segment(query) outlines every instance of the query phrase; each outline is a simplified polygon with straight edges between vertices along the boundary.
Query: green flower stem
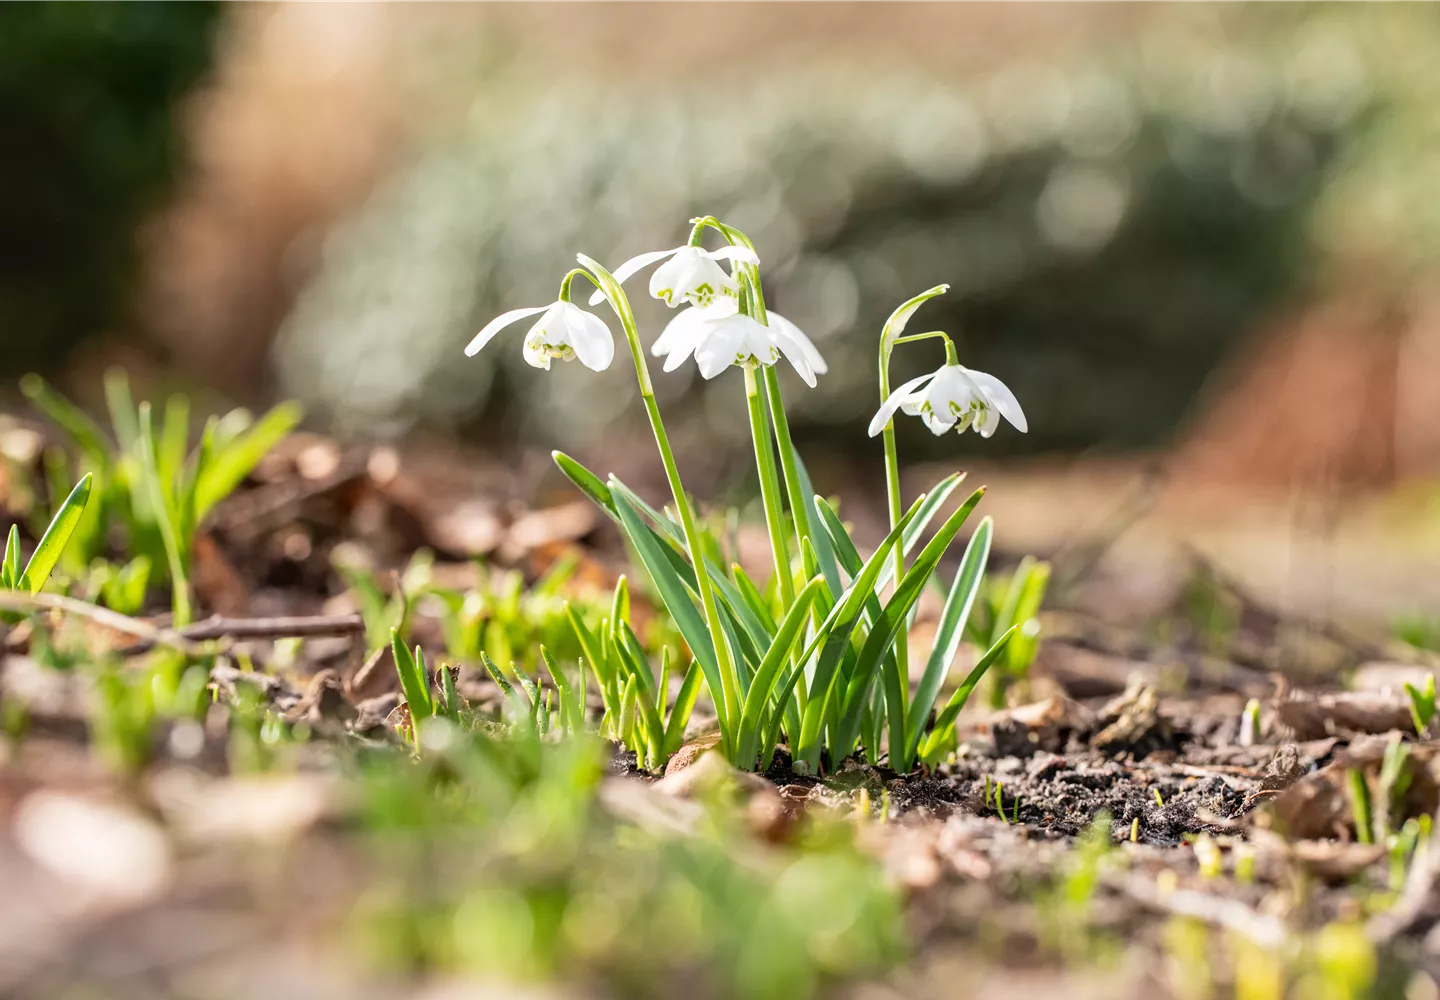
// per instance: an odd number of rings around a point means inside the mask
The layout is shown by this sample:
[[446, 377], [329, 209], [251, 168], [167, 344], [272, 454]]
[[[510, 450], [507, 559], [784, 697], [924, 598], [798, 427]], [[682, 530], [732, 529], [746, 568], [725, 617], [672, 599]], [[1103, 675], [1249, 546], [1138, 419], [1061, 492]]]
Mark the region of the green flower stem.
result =
[[765, 366], [765, 387], [771, 419], [779, 448], [780, 460], [797, 537], [803, 542], [811, 538], [808, 498], [805, 497], [800, 478], [798, 464], [781, 396], [777, 373], [774, 366]]
[[[809, 502], [800, 483], [798, 467], [776, 372], [774, 366], [765, 366], [765, 389], [771, 421], [780, 453], [780, 462], [788, 495], [798, 543], [811, 537]], [[748, 314], [768, 326], [768, 316], [758, 269], [750, 265], [742, 265], [747, 278]], [[699, 245], [700, 237], [707, 226], [715, 228], [730, 242], [754, 250], [754, 245], [743, 232], [720, 222], [711, 215], [695, 221], [691, 236], [691, 245]]]
[[947, 333], [938, 330], [902, 336], [894, 340], [892, 347], [903, 344], [917, 342], [928, 339], [943, 339], [946, 350], [946, 365], [953, 365], [958, 364], [958, 355], [953, 342]]
[[[882, 434], [884, 454], [889, 526], [893, 530], [904, 514], [899, 477], [897, 449], [893, 417], [884, 426]], [[895, 656], [899, 675], [903, 678], [909, 678], [908, 643], [908, 629], [902, 627], [895, 638]], [[888, 400], [891, 392], [889, 374], [890, 349], [882, 343], [879, 362], [879, 387], [881, 401]], [[903, 546], [898, 540], [893, 549], [894, 584], [897, 588], [904, 575], [905, 562]]]
[[[893, 416], [885, 425], [882, 433], [884, 453], [889, 523], [892, 530], [904, 513], [899, 477], [898, 457]], [[882, 338], [879, 354], [879, 389], [882, 402], [889, 399], [891, 392], [889, 362], [894, 346], [934, 338], [944, 339], [948, 365], [957, 363], [955, 347], [948, 335], [941, 331], [927, 332], [894, 338], [888, 343]], [[908, 643], [908, 629], [902, 628], [896, 637], [895, 652], [899, 676], [909, 678]], [[895, 586], [903, 578], [905, 567], [904, 545], [896, 544], [893, 553]]]
[[775, 572], [783, 610], [787, 611], [794, 602], [794, 586], [791, 578], [789, 554], [780, 505], [780, 496], [772, 445], [760, 388], [754, 369], [747, 366], [745, 370], [745, 383], [751, 430], [761, 485], [762, 499], [771, 545]]
[[736, 748], [729, 746], [731, 730], [739, 725], [741, 705], [738, 671], [720, 619], [712, 583], [705, 569], [704, 552], [694, 515], [683, 486], [673, 452], [656, 402], [645, 356], [628, 298], [608, 270], [582, 254], [579, 261], [600, 280], [594, 282], [605, 294], [622, 326], [632, 357], [642, 398], [662, 460], [695, 574], [704, 617], [715, 650], [721, 673], [723, 692], [710, 692], [718, 707], [724, 706], [721, 730], [727, 745], [722, 748], [728, 757]]

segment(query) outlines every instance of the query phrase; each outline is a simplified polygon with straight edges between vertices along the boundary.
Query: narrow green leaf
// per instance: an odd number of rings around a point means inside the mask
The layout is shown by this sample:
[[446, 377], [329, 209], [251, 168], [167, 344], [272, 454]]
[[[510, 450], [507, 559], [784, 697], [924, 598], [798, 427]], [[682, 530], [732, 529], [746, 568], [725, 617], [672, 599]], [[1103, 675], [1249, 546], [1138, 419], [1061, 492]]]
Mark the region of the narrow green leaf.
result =
[[618, 720], [618, 728], [622, 742], [637, 753], [637, 757], [641, 756], [640, 742], [634, 733], [636, 721], [637, 707], [639, 701], [636, 676], [632, 675], [627, 680], [622, 696]]
[[159, 477], [151, 411], [149, 403], [141, 403], [139, 408], [141, 472], [145, 485], [144, 492], [150, 502], [161, 537], [172, 579], [173, 597], [173, 612], [177, 626], [190, 624], [191, 609], [186, 559], [187, 551], [179, 535], [169, 497]]
[[460, 719], [460, 709], [458, 693], [456, 689], [454, 673], [451, 668], [442, 663], [438, 671], [441, 677], [441, 686], [444, 699], [444, 709], [446, 717], [451, 721], [458, 723]]
[[963, 639], [965, 625], [979, 590], [990, 551], [993, 523], [992, 518], [986, 517], [980, 523], [968, 544], [952, 585], [937, 627], [931, 651], [908, 714], [909, 731], [903, 750], [899, 755], [892, 746], [893, 766], [904, 773], [912, 767], [924, 726]]
[[617, 631], [617, 647], [630, 665], [633, 671], [639, 677], [642, 693], [653, 695], [656, 690], [656, 683], [643, 646], [627, 622], [622, 620]]
[[133, 454], [140, 434], [136, 410], [131, 394], [128, 376], [122, 368], [112, 367], [106, 371], [103, 379], [104, 391], [112, 425], [120, 451], [127, 454]]
[[3, 561], [3, 565], [0, 565], [0, 588], [7, 589], [16, 589], [21, 572], [19, 563], [20, 553], [20, 545], [18, 525], [12, 524], [8, 534]]
[[231, 493], [254, 469], [263, 458], [300, 423], [304, 410], [298, 403], [286, 402], [273, 407], [248, 430], [222, 446], [217, 437], [216, 450], [203, 475], [196, 484], [195, 513], [197, 523], [201, 522], [213, 507]]
[[501, 690], [503, 695], [522, 709], [526, 707], [513, 686], [486, 652], [482, 652], [480, 657], [483, 668]]
[[1013, 622], [1020, 627], [1020, 632], [1011, 642], [1007, 650], [1005, 659], [1007, 671], [1016, 675], [1023, 673], [1034, 659], [1039, 641], [1039, 630], [1026, 627], [1028, 623], [1037, 618], [1049, 584], [1051, 568], [1048, 562], [1038, 562], [1027, 556], [1030, 566], [1020, 590], [1020, 596], [1015, 608]]
[[[19, 579], [15, 589], [27, 590], [31, 593], [38, 593], [44, 586], [81, 519], [91, 492], [92, 474], [87, 473], [73, 489], [53, 517]], [[7, 545], [7, 566], [11, 563]], [[18, 539], [16, 550], [18, 557]]]
[[[944, 478], [930, 491], [925, 495], [923, 504], [915, 519], [903, 536], [902, 545], [903, 550], [908, 556], [924, 533], [932, 519], [951, 495], [965, 481], [966, 473], [956, 472]], [[882, 575], [877, 584], [877, 592], [882, 591], [894, 578], [894, 560], [882, 571]]]
[[391, 648], [401, 686], [417, 737], [420, 723], [434, 714], [428, 681], [423, 672], [423, 668], [400, 637], [398, 630], [391, 629]]
[[764, 710], [774, 697], [773, 686], [782, 668], [790, 658], [793, 648], [802, 635], [804, 625], [808, 621], [809, 609], [819, 587], [823, 585], [823, 577], [817, 576], [805, 586], [781, 622], [772, 643], [754, 676], [743, 707], [741, 723], [738, 731], [736, 763], [742, 767], [751, 767], [759, 748], [755, 745], [764, 720]]
[[573, 607], [567, 601], [565, 608], [570, 623], [587, 661], [601, 687], [602, 694], [608, 692], [613, 680], [613, 668], [604, 654], [602, 641], [585, 624]]
[[[842, 588], [837, 559], [828, 534], [824, 531], [812, 531], [809, 540], [814, 548], [816, 559], [832, 594], [838, 594]], [[805, 464], [797, 452], [794, 452], [795, 466], [804, 496], [800, 501], [808, 504], [807, 510], [813, 508], [817, 495]], [[797, 498], [791, 497], [792, 507], [797, 502]]]
[[671, 707], [665, 729], [661, 756], [667, 760], [683, 743], [687, 725], [698, 696], [702, 676], [697, 659], [692, 658], [683, 678], [674, 703]]
[[[847, 589], [818, 628], [817, 634], [801, 657], [801, 662], [807, 662], [819, 647], [810, 687], [797, 754], [813, 764], [817, 762], [819, 734], [825, 718], [837, 667], [867, 601], [874, 598], [874, 584], [884, 563], [918, 509], [919, 500], [885, 538], [872, 556], [863, 565]], [[823, 513], [830, 505], [817, 497], [816, 508]]]
[[190, 404], [187, 397], [177, 393], [168, 397], [157, 443], [157, 466], [163, 483], [170, 485], [173, 490], [178, 484], [188, 445]]
[[732, 565], [732, 570], [735, 580], [736, 588], [751, 613], [762, 627], [767, 641], [775, 633], [776, 625], [771, 611], [756, 585], [740, 565], [737, 563]]
[[635, 507], [625, 497], [617, 497], [617, 508], [624, 528], [683, 638], [700, 663], [715, 702], [722, 731], [727, 730], [729, 721], [724, 717], [723, 688], [716, 653], [704, 621], [684, 584], [665, 556], [662, 543], [648, 529]]
[[[682, 529], [672, 519], [656, 510], [613, 476], [610, 483], [614, 496], [625, 499], [648, 521], [656, 540], [676, 574], [693, 594], [698, 592], [694, 570], [686, 555], [688, 548], [685, 543]], [[774, 628], [767, 631], [762, 621], [757, 618], [737, 586], [725, 573], [719, 563], [707, 556], [705, 566], [721, 605], [728, 607], [753, 642], [762, 648], [767, 645]]]
[[21, 379], [20, 386], [22, 393], [43, 413], [65, 432], [83, 452], [94, 468], [108, 474], [111, 462], [111, 446], [103, 431], [92, 418], [68, 399], [56, 391], [39, 375], [29, 374]]
[[921, 756], [927, 763], [933, 764], [936, 755], [947, 740], [949, 731], [953, 730], [955, 722], [975, 688], [993, 663], [998, 659], [1017, 630], [1018, 626], [1012, 626], [981, 658], [962, 683], [951, 696], [946, 705], [937, 717], [936, 722], [924, 744]]
[[[984, 494], [984, 487], [974, 492], [944, 523], [908, 569], [871, 630], [860, 652], [841, 705], [842, 732], [848, 735], [858, 727], [860, 712], [868, 698], [870, 684], [886, 653], [890, 651], [896, 636], [905, 625], [911, 608], [919, 597], [926, 582], [951, 542]], [[903, 709], [906, 699], [906, 679], [888, 676], [899, 671], [886, 671], [887, 699], [899, 698]], [[905, 730], [892, 731], [892, 737], [897, 743], [905, 740]]]
[[613, 517], [619, 516], [610, 490], [601, 479], [574, 459], [560, 451], [552, 451], [552, 458], [561, 472], [587, 496]]

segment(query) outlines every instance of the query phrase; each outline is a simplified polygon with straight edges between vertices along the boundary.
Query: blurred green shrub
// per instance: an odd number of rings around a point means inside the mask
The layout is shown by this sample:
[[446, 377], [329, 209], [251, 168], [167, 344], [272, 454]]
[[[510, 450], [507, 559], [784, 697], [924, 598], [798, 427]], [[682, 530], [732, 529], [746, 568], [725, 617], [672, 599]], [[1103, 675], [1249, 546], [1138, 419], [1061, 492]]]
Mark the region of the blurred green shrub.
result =
[[[595, 995], [644, 998], [685, 995], [804, 1000], [838, 977], [875, 973], [903, 957], [904, 923], [897, 895], [874, 862], [857, 850], [851, 825], [819, 814], [809, 817], [789, 844], [771, 845], [757, 840], [734, 818], [736, 789], [717, 780], [702, 804], [688, 801], [673, 817], [641, 795], [607, 800], [601, 787], [606, 768], [604, 746], [583, 736], [552, 743], [518, 737], [505, 741], [449, 730], [441, 721], [442, 749], [428, 749], [413, 768], [396, 768], [393, 755], [360, 757], [362, 826], [373, 856], [371, 889], [353, 910], [353, 926], [363, 954], [380, 966], [426, 974], [465, 974], [479, 981], [541, 982], [556, 978], [583, 985]], [[634, 815], [614, 802], [633, 802]]]
[[[514, 349], [459, 364], [459, 348], [482, 320], [508, 307], [553, 298], [550, 276], [579, 250], [610, 262], [680, 239], [673, 220], [714, 210], [752, 234], [774, 279], [773, 306], [809, 331], [832, 364], [817, 390], [796, 394], [793, 420], [801, 439], [862, 428], [875, 406], [875, 337], [893, 303], [942, 280], [956, 287], [926, 320], [961, 336], [964, 361], [1000, 376], [1026, 404], [1031, 434], [1003, 436], [990, 446], [1033, 451], [1156, 442], [1177, 425], [1207, 375], [1232, 344], [1304, 288], [1320, 253], [1308, 227], [1335, 158], [1361, 131], [1372, 93], [1364, 79], [1338, 75], [1318, 98], [1308, 83], [1304, 47], [1223, 35], [1183, 46], [1187, 59], [1165, 57], [1174, 40], [1140, 40], [1072, 67], [1021, 65], [964, 84], [893, 69], [857, 78], [830, 70], [779, 70], [715, 90], [678, 81], [662, 92], [605, 80], [574, 87], [498, 73], [476, 89], [472, 112], [458, 128], [433, 140], [331, 238], [319, 273], [283, 331], [278, 358], [290, 388], [353, 424], [370, 426], [507, 413], [535, 439], [578, 448], [610, 431], [610, 418], [637, 412], [622, 365], [596, 378], [565, 365], [541, 379]], [[658, 380], [662, 403], [702, 417], [714, 394], [737, 391], [723, 379], [699, 387], [677, 372]], [[974, 441], [934, 440], [916, 424], [905, 448], [948, 455]], [[658, 335], [667, 311], [647, 301], [637, 306], [646, 337]]]
[[218, 3], [46, 3], [0, 5], [0, 120], [3, 124], [5, 152], [0, 158], [0, 364], [0, 372], [17, 372], [52, 363], [82, 338], [120, 319], [136, 265], [136, 227], [174, 181], [180, 146], [174, 115], [176, 102], [209, 67]]

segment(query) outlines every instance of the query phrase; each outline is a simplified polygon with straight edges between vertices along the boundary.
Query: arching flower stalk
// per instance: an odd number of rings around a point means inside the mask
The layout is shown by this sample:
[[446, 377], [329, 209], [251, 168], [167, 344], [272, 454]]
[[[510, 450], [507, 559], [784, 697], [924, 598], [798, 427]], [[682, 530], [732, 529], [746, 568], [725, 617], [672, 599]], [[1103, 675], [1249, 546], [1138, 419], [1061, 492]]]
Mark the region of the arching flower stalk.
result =
[[[699, 532], [654, 395], [653, 386], [631, 307], [619, 282], [602, 265], [583, 254], [576, 255], [580, 266], [564, 276], [557, 301], [549, 306], [509, 310], [487, 324], [465, 349], [472, 357], [503, 328], [535, 314], [543, 314], [526, 335], [524, 349], [527, 362], [548, 369], [551, 358], [576, 359], [597, 371], [608, 367], [614, 355], [613, 339], [605, 322], [570, 302], [570, 289], [574, 277], [583, 276], [593, 284], [600, 301], [608, 301], [622, 327], [632, 358], [642, 399], [661, 457], [693, 566], [702, 566]], [[723, 733], [728, 718], [737, 717], [741, 709], [740, 682], [732, 652], [727, 642], [708, 574], [696, 573], [696, 586], [713, 655], [701, 648], [694, 651], [705, 666]]]
[[[936, 330], [905, 336], [904, 331], [913, 314], [927, 301], [947, 292], [949, 285], [941, 284], [923, 292], [897, 307], [883, 327], [879, 347], [879, 386], [882, 403], [867, 429], [870, 436], [883, 435], [889, 519], [892, 527], [900, 521], [903, 511], [893, 419], [896, 410], [920, 417], [937, 436], [953, 429], [960, 433], [972, 427], [985, 438], [993, 436], [1002, 416], [1024, 433], [1027, 429], [1025, 417], [1014, 395], [998, 378], [959, 365], [954, 343], [945, 332]], [[905, 382], [892, 392], [889, 375], [890, 356], [898, 345], [931, 339], [944, 341], [947, 363], [938, 370]], [[896, 705], [893, 690], [890, 696], [892, 765], [905, 766], [912, 764], [921, 720], [908, 718], [905, 704]], [[903, 628], [896, 634], [895, 651], [898, 678], [909, 678], [908, 632]], [[905, 574], [905, 545], [894, 547], [892, 580], [901, 581]], [[977, 574], [983, 572], [983, 563], [988, 551], [988, 529], [984, 530], [984, 551], [979, 550]], [[936, 663], [927, 664], [927, 674], [933, 674]], [[969, 613], [965, 603], [960, 617]]]
[[[759, 270], [759, 257], [746, 234], [709, 216], [693, 220], [690, 238], [681, 248], [638, 254], [616, 268], [615, 279], [623, 281], [655, 262], [666, 261], [652, 274], [650, 293], [672, 307], [690, 304], [673, 318], [651, 349], [656, 356], [665, 356], [664, 371], [673, 371], [693, 356], [702, 377], [711, 380], [733, 365], [744, 369], [748, 413], [782, 609], [791, 606], [794, 592], [789, 544], [785, 532], [770, 424], [774, 429], [796, 529], [796, 551], [810, 535], [808, 510], [773, 368], [783, 355], [811, 387], [828, 368], [813, 343], [793, 322], [767, 310]], [[702, 247], [705, 230], [713, 229], [727, 241], [727, 246], [711, 251]], [[734, 270], [727, 274], [718, 262], [729, 260]]]

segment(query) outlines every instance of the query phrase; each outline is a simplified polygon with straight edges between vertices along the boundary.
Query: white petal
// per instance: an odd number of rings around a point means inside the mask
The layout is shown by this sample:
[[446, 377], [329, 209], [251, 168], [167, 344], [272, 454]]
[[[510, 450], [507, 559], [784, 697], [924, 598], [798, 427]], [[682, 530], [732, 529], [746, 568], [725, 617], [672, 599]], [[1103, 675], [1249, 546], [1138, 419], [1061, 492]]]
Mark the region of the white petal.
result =
[[708, 325], [708, 333], [695, 349], [695, 358], [702, 376], [707, 379], [712, 379], [734, 363], [746, 346], [746, 330], [743, 324], [735, 323], [732, 318]]
[[608, 326], [601, 318], [573, 306], [574, 312], [566, 318], [569, 325], [569, 341], [578, 359], [588, 368], [596, 372], [606, 370], [613, 360], [615, 350], [613, 336]]
[[990, 438], [994, 434], [1000, 423], [1001, 414], [996, 408], [985, 408], [975, 422], [975, 430], [984, 438]]
[[970, 379], [968, 370], [958, 365], [946, 365], [937, 372], [937, 377], [925, 393], [937, 414], [943, 414], [952, 423], [983, 399], [979, 387]]
[[971, 370], [967, 370], [970, 377], [981, 389], [990, 405], [1023, 433], [1028, 431], [1027, 421], [1017, 399], [1004, 383], [994, 376], [987, 373]]
[[[612, 272], [612, 276], [621, 284], [631, 276], [650, 264], [675, 254], [682, 246], [668, 250], [647, 252], [635, 256], [627, 260]], [[589, 304], [593, 306], [600, 304], [605, 298], [603, 291], [598, 289], [590, 295]]]
[[568, 316], [570, 310], [579, 310], [574, 304], [558, 301], [546, 307], [543, 314], [531, 327], [524, 337], [522, 353], [525, 359], [532, 366], [549, 370], [551, 366], [550, 348], [561, 347], [570, 344]]
[[957, 419], [948, 412], [942, 412], [937, 409], [932, 410], [921, 414], [921, 419], [934, 435], [940, 436], [946, 433], [956, 425]]
[[725, 318], [713, 324], [717, 329], [724, 328], [733, 329], [739, 332], [740, 342], [736, 353], [741, 358], [747, 359], [752, 358], [763, 364], [772, 364], [779, 360], [780, 350], [771, 329], [752, 317], [740, 313]]
[[670, 259], [656, 268], [652, 275], [649, 285], [649, 293], [652, 297], [663, 300], [667, 305], [675, 306], [681, 286], [681, 282], [687, 269], [689, 255], [681, 252], [689, 248], [678, 248]]
[[769, 329], [772, 338], [808, 386], [813, 388], [816, 384], [816, 377], [802, 342], [793, 335], [800, 332], [793, 324], [782, 324], [775, 322], [781, 318], [772, 314], [769, 318], [771, 322]]
[[487, 323], [465, 348], [465, 356], [473, 356], [480, 350], [502, 329], [524, 318], [544, 312], [552, 306], [541, 306], [513, 309], [501, 314]]
[[711, 325], [704, 317], [704, 311], [691, 307], [680, 312], [666, 327], [652, 349], [654, 353], [667, 356], [662, 369], [667, 372], [673, 371], [689, 359], [711, 330]]
[[728, 245], [713, 251], [702, 251], [706, 257], [712, 260], [730, 260], [758, 266], [759, 262], [758, 255], [752, 250], [746, 247], [735, 245]]
[[876, 413], [869, 425], [868, 433], [871, 438], [880, 433], [909, 395], [934, 378], [939, 372], [932, 372], [905, 382], [892, 392]]
[[698, 344], [708, 333], [711, 323], [738, 312], [738, 303], [735, 299], [726, 297], [707, 308], [691, 306], [682, 310], [670, 321], [652, 346], [651, 351], [654, 356], [668, 356], [664, 371], [672, 371], [689, 358]]
[[771, 328], [782, 330], [795, 339], [803, 348], [810, 367], [817, 375], [828, 373], [828, 366], [808, 336], [803, 333], [798, 326], [784, 317], [771, 311], [767, 317]]

